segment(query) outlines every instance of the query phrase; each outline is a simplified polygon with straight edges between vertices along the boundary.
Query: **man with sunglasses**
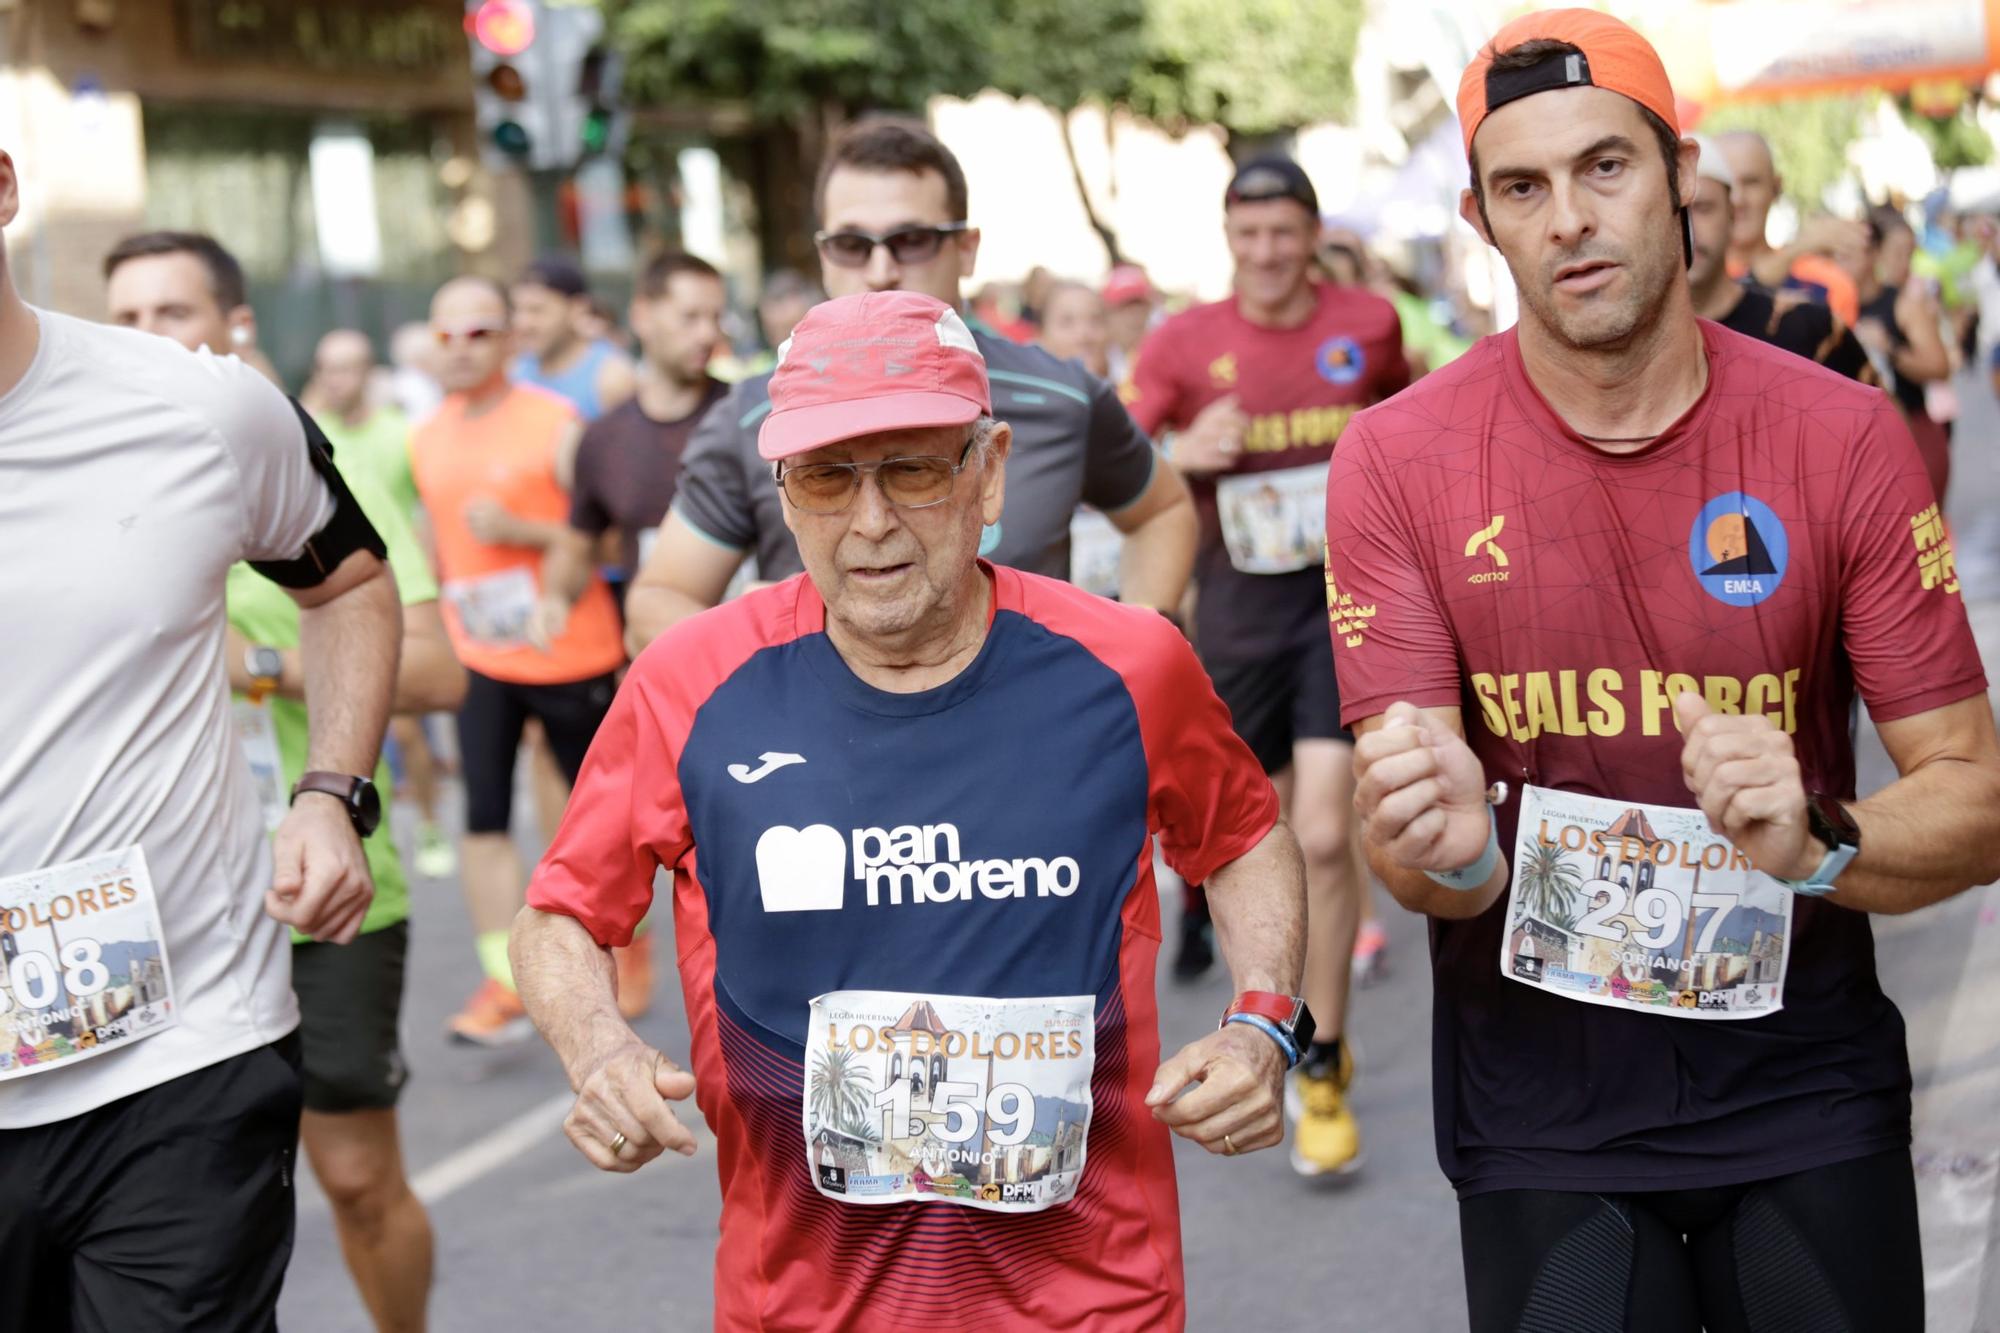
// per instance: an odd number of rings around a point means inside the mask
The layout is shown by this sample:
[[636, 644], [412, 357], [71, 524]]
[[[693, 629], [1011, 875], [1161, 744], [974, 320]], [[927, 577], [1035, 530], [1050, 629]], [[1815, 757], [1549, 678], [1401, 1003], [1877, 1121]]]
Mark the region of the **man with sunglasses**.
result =
[[[1080, 502], [1104, 511], [1126, 536], [1120, 587], [1123, 600], [1172, 613], [1178, 608], [1193, 558], [1195, 523], [1183, 483], [1158, 457], [1106, 384], [1077, 367], [969, 322], [1015, 437], [1010, 505], [983, 537], [982, 553], [999, 563], [1056, 577], [1068, 577], [1070, 519]], [[817, 203], [824, 228], [817, 237], [827, 291], [835, 296], [906, 289], [961, 307], [960, 284], [972, 272], [981, 234], [969, 221], [965, 177], [956, 157], [920, 123], [875, 118], [853, 126], [832, 146], [820, 179]], [[801, 558], [757, 447], [757, 430], [769, 407], [768, 374], [744, 381], [712, 411], [691, 441], [674, 507], [627, 600], [628, 644], [635, 652], [677, 620], [718, 603], [746, 555], [754, 555], [759, 578], [782, 579], [802, 569]]]
[[485, 980], [448, 1027], [455, 1041], [484, 1046], [506, 1045], [532, 1036], [505, 958], [507, 927], [521, 903], [526, 873], [509, 834], [516, 757], [528, 719], [539, 721], [564, 780], [572, 783], [610, 700], [623, 657], [615, 605], [604, 582], [591, 571], [559, 634], [536, 634], [544, 557], [568, 533], [569, 487], [580, 427], [575, 407], [550, 391], [508, 379], [509, 305], [506, 290], [490, 280], [466, 276], [444, 284], [430, 308], [445, 402], [411, 437], [411, 468], [435, 537], [447, 630], [470, 679], [457, 723], [467, 810], [461, 876]]
[[[1299, 855], [1272, 793], [1181, 636], [1160, 616], [977, 558], [983, 528], [1000, 516], [1013, 456], [974, 337], [953, 307], [917, 293], [883, 292], [831, 300], [804, 317], [774, 374], [758, 443], [807, 571], [674, 627], [636, 661], [580, 777], [568, 819], [537, 871], [513, 941], [524, 997], [578, 1092], [565, 1132], [599, 1170], [629, 1173], [667, 1151], [696, 1151], [670, 1104], [694, 1094], [718, 1141], [723, 1207], [715, 1283], [715, 1327], [885, 1328], [937, 1322], [936, 1256], [948, 1254], [954, 1327], [1176, 1330], [1186, 1321], [1171, 1132], [1225, 1157], [1281, 1141], [1281, 1074], [1310, 1028], [1296, 995], [1304, 912]], [[1218, 1027], [1161, 1064], [1154, 989], [1158, 926], [1152, 834], [1181, 874], [1209, 881], [1240, 996]], [[642, 1042], [617, 1012], [611, 954], [647, 913], [659, 868], [673, 866], [676, 942], [692, 1035], [691, 1073]]]
[[[1355, 411], [1394, 394], [1409, 382], [1395, 309], [1371, 291], [1316, 282], [1312, 273], [1320, 222], [1317, 195], [1303, 169], [1286, 157], [1253, 159], [1239, 170], [1224, 194], [1224, 226], [1236, 271], [1234, 296], [1170, 318], [1142, 344], [1122, 392], [1142, 429], [1172, 432], [1169, 455], [1189, 479], [1204, 526], [1196, 570], [1195, 642], [1237, 729], [1284, 793], [1305, 854], [1311, 907], [1306, 990], [1323, 1027], [1292, 1088], [1294, 1170], [1308, 1176], [1349, 1171], [1359, 1165], [1359, 1134], [1345, 1097], [1353, 1056], [1342, 1040], [1353, 950], [1366, 883], [1352, 828], [1352, 734], [1340, 726], [1338, 693], [1326, 630], [1322, 566], [1325, 476], [1336, 442]], [[1183, 919], [1176, 976], [1197, 977], [1211, 961], [1206, 905], [1193, 889]]]

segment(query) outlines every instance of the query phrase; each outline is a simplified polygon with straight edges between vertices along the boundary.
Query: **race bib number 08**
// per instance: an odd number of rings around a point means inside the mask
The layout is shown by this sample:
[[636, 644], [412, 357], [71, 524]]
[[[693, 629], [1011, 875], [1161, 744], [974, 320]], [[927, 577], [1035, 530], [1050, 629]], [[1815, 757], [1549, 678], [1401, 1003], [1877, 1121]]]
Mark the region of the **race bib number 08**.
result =
[[0, 879], [0, 1081], [37, 1074], [116, 1049], [170, 1027], [176, 1022], [170, 971], [150, 876], [142, 850], [137, 846]]
[[1680, 1018], [1729, 1020], [1759, 1017], [1781, 1009], [1796, 897], [1787, 887], [1752, 868], [1747, 857], [1711, 830], [1700, 810], [1629, 803], [1530, 786], [1526, 787], [1514, 856], [1510, 903], [1500, 962], [1503, 976], [1568, 999]]
[[937, 1202], [1011, 1212], [1038, 1212], [1070, 1201], [1084, 1169], [1091, 1109], [1090, 1081], [1094, 1065], [1095, 997], [1000, 999], [870, 991], [840, 991], [815, 998], [810, 1011], [803, 1124], [809, 1169], [819, 1193], [849, 1203]]

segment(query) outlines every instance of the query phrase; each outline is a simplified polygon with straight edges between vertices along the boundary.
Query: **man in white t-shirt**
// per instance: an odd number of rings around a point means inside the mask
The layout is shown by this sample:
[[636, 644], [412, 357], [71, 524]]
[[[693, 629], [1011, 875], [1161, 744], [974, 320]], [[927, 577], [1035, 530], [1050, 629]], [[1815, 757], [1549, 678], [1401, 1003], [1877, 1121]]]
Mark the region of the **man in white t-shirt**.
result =
[[[268, 1330], [292, 1242], [292, 1173], [301, 1095], [286, 925], [342, 944], [356, 934], [373, 894], [360, 843], [381, 813], [369, 775], [386, 721], [400, 638], [400, 613], [380, 541], [333, 468], [322, 436], [276, 388], [236, 359], [189, 353], [167, 340], [32, 309], [15, 292], [0, 246], [0, 614], [12, 645], [0, 713], [0, 1005], [0, 1328]], [[299, 602], [311, 715], [308, 768], [285, 820], [267, 841], [252, 781], [233, 738], [224, 652], [224, 576], [247, 559]], [[19, 200], [13, 162], [0, 151], [0, 228], [14, 220]]]

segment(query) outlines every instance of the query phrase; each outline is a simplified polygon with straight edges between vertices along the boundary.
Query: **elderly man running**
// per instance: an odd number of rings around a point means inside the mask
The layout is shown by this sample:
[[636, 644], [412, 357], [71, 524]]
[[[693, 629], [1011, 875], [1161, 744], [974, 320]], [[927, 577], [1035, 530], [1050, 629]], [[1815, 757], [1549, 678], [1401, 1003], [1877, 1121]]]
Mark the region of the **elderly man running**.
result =
[[[930, 296], [887, 291], [847, 297], [814, 309], [785, 346], [760, 436], [807, 572], [675, 626], [637, 660], [587, 760], [561, 831], [536, 875], [512, 945], [523, 998], [579, 1091], [567, 1133], [601, 1170], [626, 1171], [695, 1143], [667, 1104], [694, 1093], [718, 1140], [724, 1207], [715, 1287], [717, 1328], [876, 1328], [935, 1315], [934, 1257], [949, 1253], [953, 1320], [985, 1328], [1179, 1329], [1186, 1319], [1170, 1129], [1224, 1156], [1280, 1142], [1279, 1085], [1310, 1031], [1298, 990], [1304, 911], [1301, 859], [1267, 782], [1180, 636], [1164, 617], [976, 559], [982, 527], [1001, 512], [1011, 429], [992, 419], [985, 365], [959, 315]], [[1220, 1027], [1161, 1064], [1153, 981], [1160, 926], [1152, 867], [1152, 832], [1179, 873], [1210, 886], [1220, 940], [1240, 993]], [[677, 869], [673, 917], [693, 1040], [692, 1075], [646, 1045], [618, 1016], [610, 948], [630, 940], [662, 864]]]

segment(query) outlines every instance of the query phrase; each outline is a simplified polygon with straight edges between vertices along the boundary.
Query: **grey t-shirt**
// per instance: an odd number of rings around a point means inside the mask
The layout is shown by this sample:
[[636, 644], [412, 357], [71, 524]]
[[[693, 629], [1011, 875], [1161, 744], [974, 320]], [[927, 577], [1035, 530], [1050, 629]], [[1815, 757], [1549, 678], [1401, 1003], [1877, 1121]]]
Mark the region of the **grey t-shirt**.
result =
[[[987, 365], [995, 418], [1010, 424], [1014, 438], [1007, 466], [1007, 500], [1001, 522], [987, 530], [981, 553], [997, 563], [1061, 579], [1070, 576], [1070, 521], [1079, 503], [1112, 512], [1139, 499], [1151, 482], [1158, 457], [1149, 439], [1131, 419], [1111, 386], [1071, 362], [1060, 360], [1040, 348], [1017, 344], [976, 321], [967, 321]], [[759, 578], [776, 581], [802, 571], [803, 566], [783, 516], [783, 502], [769, 464], [757, 455], [757, 432], [769, 410], [769, 373], [741, 382], [711, 410], [690, 440], [673, 508], [702, 535], [733, 550], [755, 552]]]
[[[300, 420], [281, 392], [236, 358], [188, 352], [169, 339], [38, 311], [40, 344], [25, 377], [0, 400], [0, 612], [12, 640], [0, 716], [0, 875], [11, 876], [137, 846], [143, 853], [156, 901], [178, 1024], [119, 1049], [0, 1083], [0, 1130], [61, 1121], [278, 1039], [298, 1024], [286, 930], [263, 911], [273, 863], [250, 773], [234, 733], [225, 657], [225, 576], [238, 560], [293, 560], [333, 514], [333, 496], [312, 465]], [[131, 966], [131, 933], [102, 935], [103, 960], [116, 976]], [[28, 928], [13, 947], [56, 953], [52, 929]], [[61, 938], [70, 943], [112, 918], [77, 915]], [[0, 1039], [15, 1047], [19, 1007], [0, 1019]]]

